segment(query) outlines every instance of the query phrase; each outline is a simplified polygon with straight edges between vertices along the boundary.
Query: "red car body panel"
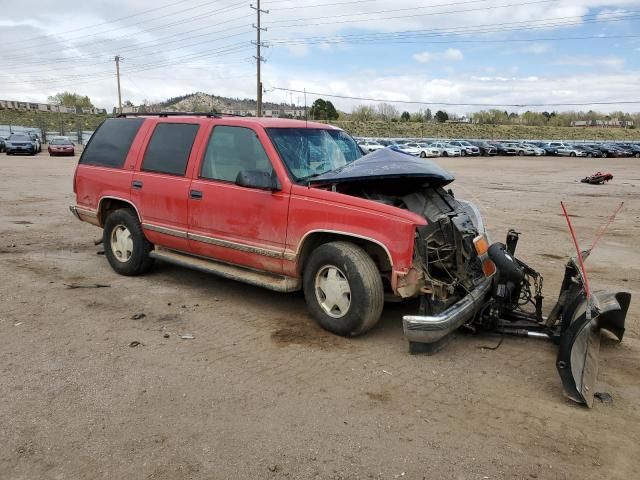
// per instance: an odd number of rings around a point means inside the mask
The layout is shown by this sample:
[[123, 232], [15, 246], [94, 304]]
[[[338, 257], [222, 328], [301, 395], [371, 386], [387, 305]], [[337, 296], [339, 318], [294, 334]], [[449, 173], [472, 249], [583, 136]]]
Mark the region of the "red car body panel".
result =
[[[306, 124], [295, 120], [255, 118], [213, 118], [187, 116], [167, 118], [148, 117], [140, 128], [132, 144], [123, 168], [107, 168], [81, 164], [77, 166], [75, 184], [78, 207], [99, 213], [101, 199], [116, 198], [132, 204], [136, 208], [147, 239], [156, 245], [259, 270], [299, 278], [298, 260], [304, 240], [311, 234], [325, 232], [365, 239], [377, 244], [386, 252], [393, 270], [392, 281], [409, 270], [413, 262], [413, 246], [416, 225], [426, 225], [426, 220], [417, 214], [377, 202], [336, 192], [320, 187], [309, 187], [293, 183], [285, 167], [264, 128], [299, 128]], [[254, 130], [271, 162], [280, 182], [280, 190], [275, 192], [242, 187], [233, 183], [199, 178], [200, 168], [211, 133], [217, 125], [249, 127]], [[171, 122], [200, 124], [184, 177], [151, 172], [140, 171], [145, 149], [157, 124]], [[308, 128], [336, 129], [332, 126], [309, 122]], [[195, 190], [203, 195], [198, 199], [190, 198], [190, 192]], [[142, 182], [142, 189], [132, 188], [133, 182]]]

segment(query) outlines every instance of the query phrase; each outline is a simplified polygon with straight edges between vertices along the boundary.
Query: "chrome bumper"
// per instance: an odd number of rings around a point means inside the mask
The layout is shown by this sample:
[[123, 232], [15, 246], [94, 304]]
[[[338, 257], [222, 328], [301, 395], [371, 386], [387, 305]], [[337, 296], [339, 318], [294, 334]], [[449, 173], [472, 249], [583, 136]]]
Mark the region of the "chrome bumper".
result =
[[476, 288], [459, 301], [442, 312], [436, 315], [405, 315], [403, 318], [403, 325], [404, 333], [408, 340], [412, 342], [431, 344], [438, 342], [457, 329], [473, 317], [486, 301], [487, 297], [490, 293], [492, 283], [491, 279], [484, 279]]

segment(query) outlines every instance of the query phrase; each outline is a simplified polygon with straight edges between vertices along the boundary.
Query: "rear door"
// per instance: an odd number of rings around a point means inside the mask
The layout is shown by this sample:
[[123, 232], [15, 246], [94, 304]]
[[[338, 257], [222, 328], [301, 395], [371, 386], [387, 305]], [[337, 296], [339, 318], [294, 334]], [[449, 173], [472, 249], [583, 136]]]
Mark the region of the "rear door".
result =
[[196, 140], [201, 129], [197, 121], [190, 122], [186, 119], [158, 121], [150, 133], [148, 141], [137, 170], [133, 173], [131, 185], [132, 198], [138, 207], [145, 235], [152, 243], [169, 248], [188, 251], [188, 206], [189, 189], [191, 181], [189, 167], [193, 168], [193, 164], [197, 154]]
[[[239, 173], [243, 171], [263, 172], [275, 179], [278, 177], [263, 144], [270, 143], [265, 132], [242, 126], [215, 125], [210, 133], [200, 165], [191, 184], [189, 205], [190, 249], [196, 254], [255, 269], [281, 274], [286, 237], [289, 191], [272, 191], [240, 186], [235, 183]], [[284, 179], [278, 179], [280, 185], [285, 185]]]

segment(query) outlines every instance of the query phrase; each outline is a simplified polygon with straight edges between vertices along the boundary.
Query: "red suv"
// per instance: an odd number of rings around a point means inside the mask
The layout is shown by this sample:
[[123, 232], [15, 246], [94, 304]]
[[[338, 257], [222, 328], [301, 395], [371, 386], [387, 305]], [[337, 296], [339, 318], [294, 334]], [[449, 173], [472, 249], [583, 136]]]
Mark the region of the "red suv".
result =
[[339, 335], [354, 336], [371, 329], [380, 318], [385, 299], [420, 297], [420, 312], [404, 318], [404, 329], [412, 345], [419, 343], [433, 344], [464, 323], [470, 320], [485, 302], [491, 287], [490, 277], [495, 270], [487, 256], [483, 222], [475, 206], [454, 198], [453, 193], [444, 189], [454, 178], [434, 163], [387, 149], [365, 155], [347, 133], [330, 125], [282, 119], [225, 117], [212, 114], [161, 114], [108, 119], [98, 128], [81, 156], [74, 178], [75, 205], [70, 208], [77, 218], [102, 228], [106, 256], [113, 270], [124, 275], [144, 274], [157, 258], [279, 291], [289, 292], [303, 289], [310, 312], [324, 328]]

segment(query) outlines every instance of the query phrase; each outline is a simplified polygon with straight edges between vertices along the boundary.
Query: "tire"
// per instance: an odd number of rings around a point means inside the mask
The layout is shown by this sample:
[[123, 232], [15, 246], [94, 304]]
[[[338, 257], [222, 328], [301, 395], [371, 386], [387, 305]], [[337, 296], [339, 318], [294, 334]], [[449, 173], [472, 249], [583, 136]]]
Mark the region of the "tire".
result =
[[442, 156], [443, 157], [448, 157], [448, 153], [445, 151], [443, 151]]
[[153, 249], [153, 245], [146, 239], [136, 213], [131, 209], [118, 209], [109, 214], [105, 222], [103, 232], [103, 242], [105, 254], [113, 270], [122, 275], [133, 276], [142, 274], [149, 270], [153, 264], [153, 259], [149, 257], [149, 252]]
[[587, 157], [590, 158], [594, 157], [593, 156], [593, 154], [591, 153], [587, 153]]
[[461, 156], [466, 156], [466, 152], [465, 150], [461, 150]]
[[420, 154], [421, 159], [422, 158], [426, 158], [427, 156], [425, 152], [423, 150]]
[[[384, 303], [384, 296], [382, 280], [379, 271], [371, 257], [360, 247], [349, 242], [337, 241], [324, 244], [313, 251], [304, 269], [303, 280], [303, 289], [309, 311], [322, 328], [340, 336], [353, 337], [362, 334], [375, 326], [380, 318]], [[326, 292], [327, 287], [332, 288], [334, 292]], [[331, 300], [330, 296], [335, 296], [336, 300]], [[333, 286], [329, 283], [333, 277]], [[338, 301], [346, 305], [338, 305]], [[346, 287], [349, 291], [342, 291]]]
[[640, 152], [636, 152], [634, 155], [635, 158], [640, 158]]
[[524, 150], [523, 152], [522, 150], [518, 152], [519, 157], [520, 156], [524, 156]]
[[576, 157], [576, 153], [575, 152], [571, 152], [570, 155], [570, 157]]

